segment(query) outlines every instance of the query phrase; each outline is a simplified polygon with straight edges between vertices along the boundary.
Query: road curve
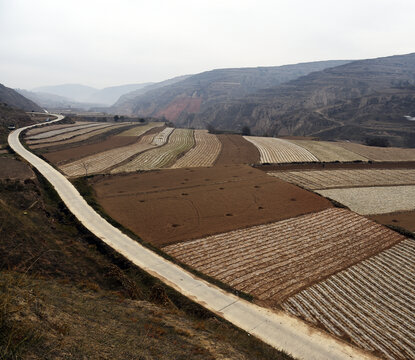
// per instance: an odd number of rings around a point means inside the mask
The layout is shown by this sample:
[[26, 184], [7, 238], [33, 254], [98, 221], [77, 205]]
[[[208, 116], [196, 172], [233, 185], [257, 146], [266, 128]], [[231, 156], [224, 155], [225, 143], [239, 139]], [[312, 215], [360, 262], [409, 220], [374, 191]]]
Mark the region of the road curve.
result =
[[[146, 248], [124, 234], [105, 220], [90, 207], [70, 182], [59, 172], [50, 165], [23, 147], [19, 140], [20, 133], [26, 129], [37, 125], [33, 125], [15, 130], [9, 135], [8, 140], [10, 147], [39, 171], [53, 186], [68, 208], [84, 226], [103, 241], [136, 265], [199, 304], [277, 349], [283, 350], [296, 358], [305, 359], [375, 359], [375, 357], [336, 339], [319, 330], [314, 329], [298, 319], [279, 311], [272, 311], [255, 305], [226, 292], [207, 282], [198, 278]], [[64, 116], [56, 115], [57, 119], [48, 123], [62, 120]]]

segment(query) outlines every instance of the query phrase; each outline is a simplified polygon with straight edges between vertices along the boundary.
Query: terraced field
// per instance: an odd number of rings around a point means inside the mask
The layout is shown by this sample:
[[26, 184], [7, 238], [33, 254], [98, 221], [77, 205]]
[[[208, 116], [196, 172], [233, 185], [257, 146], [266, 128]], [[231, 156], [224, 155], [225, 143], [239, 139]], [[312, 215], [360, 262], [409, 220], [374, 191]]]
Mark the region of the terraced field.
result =
[[203, 273], [216, 278], [239, 290], [249, 293], [273, 306], [306, 287], [359, 261], [379, 252], [405, 239], [402, 235], [347, 210], [334, 208], [274, 223], [229, 232], [200, 239], [167, 246], [162, 248], [169, 254]]
[[154, 134], [142, 135], [139, 141], [127, 146], [120, 147], [82, 158], [73, 162], [60, 166], [60, 169], [68, 176], [74, 177], [83, 175], [103, 172], [107, 169], [121, 163], [131, 157], [141, 152], [154, 148], [152, 142], [155, 135]]
[[167, 127], [156, 136], [154, 138], [152, 144], [158, 146], [159, 146], [163, 145], [167, 143], [169, 137], [174, 130], [174, 128], [168, 127]]
[[[167, 131], [163, 137], [169, 139], [167, 144], [145, 152], [139, 155], [132, 160], [121, 166], [114, 168], [110, 173], [130, 172], [138, 170], [151, 170], [166, 167], [175, 162], [175, 161], [179, 155], [185, 153], [193, 147], [194, 143], [193, 131], [186, 129], [175, 129], [170, 136], [166, 135]], [[154, 139], [150, 145], [154, 148]], [[156, 142], [162, 142], [160, 140]]]
[[322, 141], [300, 140], [287, 140], [307, 150], [315, 156], [321, 161], [326, 162], [335, 162], [333, 161], [347, 162], [360, 160], [361, 161], [368, 161], [368, 159], [363, 156], [346, 149], [337, 143], [333, 142]]
[[101, 124], [99, 123], [95, 122], [93, 123], [84, 123], [81, 125], [67, 127], [54, 130], [47, 130], [49, 131], [39, 133], [35, 135], [31, 135], [27, 137], [27, 140], [37, 140], [54, 137], [54, 136], [65, 133], [70, 132], [72, 132], [81, 129], [85, 129], [98, 126]]
[[213, 165], [219, 154], [221, 150], [221, 143], [217, 137], [213, 134], [209, 134], [207, 130], [195, 130], [194, 133], [195, 142], [195, 146], [191, 149], [183, 156], [179, 159], [176, 162], [172, 167], [173, 168], [200, 167], [208, 167]]
[[390, 148], [367, 146], [363, 145], [354, 143], [344, 142], [337, 143], [344, 148], [367, 158], [374, 161], [415, 161], [415, 149], [395, 148]]
[[31, 145], [49, 143], [63, 141], [65, 140], [74, 138], [78, 136], [87, 134], [112, 126], [112, 124], [104, 123], [100, 123], [93, 127], [84, 127], [80, 129], [73, 131], [69, 131], [50, 137], [44, 139], [34, 140], [28, 140], [27, 143]]
[[373, 187], [362, 187], [342, 189], [338, 189], [316, 190], [316, 192], [323, 196], [330, 198], [348, 207], [352, 210], [360, 214], [365, 215], [390, 213], [400, 211], [415, 210], [415, 185], [409, 185], [407, 186], [395, 186]]
[[301, 162], [316, 162], [320, 160], [316, 157], [307, 150], [293, 143], [286, 140], [275, 138], [264, 137], [244, 136], [245, 139], [249, 141], [257, 147], [260, 153], [260, 163], [278, 163]]
[[311, 190], [356, 187], [386, 186], [391, 185], [415, 185], [415, 169], [364, 169], [360, 170], [356, 169], [342, 169], [340, 170], [319, 170], [297, 171], [285, 171], [271, 172], [268, 174], [277, 177], [281, 179]]
[[86, 123], [78, 121], [72, 124], [51, 124], [37, 127], [30, 129], [26, 132], [26, 137], [28, 137], [42, 133], [49, 131], [61, 129], [65, 128], [69, 128], [71, 127], [81, 125]]
[[164, 122], [152, 122], [143, 125], [139, 125], [125, 131], [121, 132], [118, 136], [135, 136], [137, 137], [142, 135], [151, 129], [164, 126]]
[[385, 359], [415, 359], [415, 240], [406, 239], [395, 246], [334, 275], [325, 280], [310, 287], [287, 299], [282, 305], [286, 311], [307, 321], [324, 328], [330, 333], [350, 340], [355, 344], [369, 351], [375, 351]]
[[81, 142], [89, 139], [95, 136], [100, 135], [113, 130], [122, 128], [124, 127], [131, 126], [130, 122], [127, 124], [123, 124], [113, 125], [88, 132], [82, 134], [63, 141], [45, 142], [41, 143], [37, 145], [30, 145], [30, 148], [34, 149], [50, 147], [54, 146], [63, 145]]

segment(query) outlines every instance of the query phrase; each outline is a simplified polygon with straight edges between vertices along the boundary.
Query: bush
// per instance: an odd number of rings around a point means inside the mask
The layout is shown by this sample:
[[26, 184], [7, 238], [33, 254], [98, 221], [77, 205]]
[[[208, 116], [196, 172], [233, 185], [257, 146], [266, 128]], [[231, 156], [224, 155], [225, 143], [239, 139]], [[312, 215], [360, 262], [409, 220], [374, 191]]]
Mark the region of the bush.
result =
[[369, 146], [385, 147], [389, 147], [390, 145], [389, 141], [387, 138], [379, 137], [367, 137], [365, 140], [365, 144]]

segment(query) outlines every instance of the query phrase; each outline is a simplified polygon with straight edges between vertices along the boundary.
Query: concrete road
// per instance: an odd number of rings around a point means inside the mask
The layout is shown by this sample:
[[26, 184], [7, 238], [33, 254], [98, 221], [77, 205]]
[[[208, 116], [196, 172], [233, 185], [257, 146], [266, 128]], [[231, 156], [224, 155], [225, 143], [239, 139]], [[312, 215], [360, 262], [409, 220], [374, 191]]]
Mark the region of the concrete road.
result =
[[[272, 311], [258, 306], [243, 300], [216, 287], [198, 278], [149, 250], [127, 236], [107, 222], [90, 207], [70, 182], [59, 172], [47, 163], [24, 148], [19, 141], [19, 135], [27, 127], [16, 130], [9, 135], [8, 141], [11, 148], [35, 167], [54, 187], [68, 208], [78, 219], [83, 225], [103, 241], [136, 265], [199, 304], [277, 349], [283, 350], [296, 358], [307, 359], [375, 359], [371, 356], [318, 330], [314, 329], [298, 319], [282, 312]], [[64, 117], [57, 114], [58, 118], [52, 122], [60, 121]]]

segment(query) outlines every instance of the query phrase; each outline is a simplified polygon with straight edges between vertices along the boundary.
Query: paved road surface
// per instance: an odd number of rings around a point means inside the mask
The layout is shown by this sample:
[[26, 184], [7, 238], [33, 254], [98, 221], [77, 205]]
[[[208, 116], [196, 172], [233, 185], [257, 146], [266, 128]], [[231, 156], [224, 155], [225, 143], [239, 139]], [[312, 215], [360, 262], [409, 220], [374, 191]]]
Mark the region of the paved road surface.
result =
[[[15, 130], [9, 135], [8, 142], [12, 149], [35, 167], [54, 187], [66, 205], [82, 224], [103, 241], [138, 266], [194, 301], [272, 346], [285, 351], [298, 358], [305, 359], [375, 359], [361, 351], [331, 337], [321, 331], [313, 329], [303, 322], [282, 312], [275, 312], [258, 306], [243, 300], [216, 287], [198, 278], [142, 246], [108, 223], [89, 206], [70, 182], [60, 173], [47, 163], [24, 148], [19, 141], [19, 134], [28, 127]], [[51, 122], [62, 120], [63, 116], [58, 115], [58, 119]]]

